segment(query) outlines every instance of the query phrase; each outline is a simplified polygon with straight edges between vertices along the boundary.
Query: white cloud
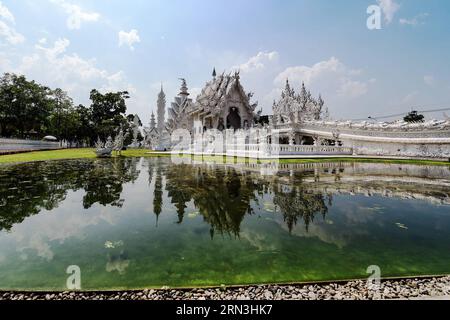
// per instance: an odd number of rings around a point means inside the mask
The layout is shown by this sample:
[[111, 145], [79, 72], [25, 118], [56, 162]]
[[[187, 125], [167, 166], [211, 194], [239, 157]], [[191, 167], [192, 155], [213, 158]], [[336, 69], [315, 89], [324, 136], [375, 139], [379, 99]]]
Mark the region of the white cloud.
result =
[[424, 78], [424, 82], [429, 86], [433, 86], [435, 83], [435, 78], [433, 76], [429, 75], [425, 75]]
[[3, 38], [10, 44], [14, 45], [19, 44], [25, 41], [25, 37], [21, 34], [16, 31], [11, 25], [15, 25], [15, 17], [7, 7], [3, 5], [0, 0], [0, 39]]
[[339, 60], [332, 56], [329, 60], [319, 62], [310, 67], [308, 66], [299, 66], [289, 67], [279, 74], [275, 79], [275, 84], [282, 84], [288, 79], [293, 82], [303, 82], [307, 85], [309, 85], [315, 80], [321, 77], [325, 74], [337, 74], [343, 72], [344, 66]]
[[94, 12], [84, 11], [80, 6], [70, 3], [64, 0], [51, 0], [51, 2], [55, 3], [63, 9], [68, 16], [66, 23], [68, 28], [71, 30], [80, 29], [83, 22], [94, 22], [98, 21], [100, 17], [100, 13]]
[[[334, 57], [329, 58], [331, 59], [319, 62], [311, 66], [296, 66], [287, 68], [275, 78], [274, 83], [278, 88], [282, 87], [288, 78], [291, 84], [298, 88], [303, 81], [307, 87], [314, 86], [319, 87], [323, 94], [332, 95], [336, 95], [342, 98], [355, 98], [366, 94], [368, 91], [369, 84], [375, 83], [376, 79], [371, 79], [367, 81], [361, 81], [355, 78], [362, 74], [362, 70], [354, 69], [348, 67]], [[280, 90], [274, 90], [273, 93], [276, 93]]]
[[401, 5], [397, 4], [394, 0], [377, 0], [377, 1], [383, 12], [385, 19], [386, 23], [389, 24], [392, 22], [394, 17], [396, 13], [399, 9]]
[[123, 71], [111, 72], [97, 67], [95, 59], [85, 59], [74, 53], [66, 53], [71, 43], [68, 39], [63, 38], [56, 41], [52, 45], [47, 47], [43, 45], [41, 41], [35, 47], [35, 52], [22, 58], [20, 64], [14, 72], [19, 73], [52, 87], [60, 87], [67, 91], [79, 103], [88, 103], [89, 93], [91, 89], [96, 88], [102, 91], [116, 91], [127, 90], [131, 92], [135, 91], [132, 85], [127, 83], [125, 75]]
[[15, 19], [13, 15], [6, 6], [3, 5], [1, 1], [0, 2], [0, 18], [8, 22], [15, 24]]
[[252, 57], [246, 62], [242, 64], [235, 66], [232, 67], [232, 69], [239, 69], [241, 72], [246, 73], [251, 72], [256, 70], [260, 70], [265, 68], [267, 63], [277, 61], [279, 56], [278, 52], [274, 51], [270, 52], [260, 52], [256, 55]]
[[338, 95], [347, 97], [354, 98], [361, 96], [367, 93], [368, 89], [368, 85], [365, 83], [358, 81], [354, 81], [347, 79], [345, 79], [342, 84], [338, 89], [337, 91]]
[[427, 13], [422, 13], [410, 19], [403, 18], [399, 19], [399, 23], [402, 25], [406, 25], [413, 26], [421, 25], [425, 24], [425, 19], [430, 15]]
[[25, 37], [21, 34], [19, 33], [13, 28], [8, 25], [4, 22], [0, 20], [0, 38], [4, 38], [7, 42], [14, 45], [22, 43], [25, 41]]
[[133, 45], [140, 42], [140, 38], [136, 29], [133, 29], [129, 32], [121, 31], [118, 33], [119, 43], [119, 47], [121, 47], [125, 45], [129, 47], [131, 49], [129, 50], [134, 50], [134, 46]]
[[[53, 47], [48, 48], [37, 45], [35, 47], [45, 53], [45, 54], [49, 61], [54, 61], [57, 57], [59, 55], [65, 52], [67, 48], [70, 44], [70, 40], [63, 38], [65, 39], [59, 39], [55, 42]], [[41, 43], [41, 41], [38, 42]]]

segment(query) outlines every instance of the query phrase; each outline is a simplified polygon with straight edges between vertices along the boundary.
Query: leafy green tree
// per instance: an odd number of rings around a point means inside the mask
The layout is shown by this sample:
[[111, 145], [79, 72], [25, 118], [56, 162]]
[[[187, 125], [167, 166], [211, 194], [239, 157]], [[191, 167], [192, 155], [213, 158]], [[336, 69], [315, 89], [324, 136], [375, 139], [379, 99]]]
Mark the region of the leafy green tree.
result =
[[105, 139], [110, 135], [119, 127], [125, 126], [127, 121], [125, 117], [126, 109], [126, 99], [129, 99], [129, 94], [127, 91], [111, 92], [104, 94], [101, 93], [95, 89], [93, 89], [90, 94], [91, 104], [91, 113], [93, 125], [95, 126], [97, 133], [100, 138]]
[[0, 134], [7, 136], [13, 136], [26, 137], [32, 130], [41, 135], [44, 134], [45, 124], [52, 110], [51, 92], [49, 88], [41, 85], [33, 81], [28, 81], [24, 76], [20, 76], [13, 74], [6, 73], [0, 79], [0, 124]]
[[48, 119], [49, 132], [55, 136], [60, 139], [70, 139], [72, 136], [74, 128], [78, 125], [72, 98], [70, 98], [66, 92], [59, 88], [52, 91], [51, 100], [53, 105], [52, 111]]
[[[53, 90], [34, 81], [28, 81], [25, 76], [6, 73], [0, 79], [0, 136], [9, 137], [13, 136], [25, 138], [29, 137], [31, 133], [35, 133], [37, 138], [46, 135], [55, 135], [58, 139], [73, 142], [84, 142], [92, 146], [99, 137], [104, 140], [110, 135], [117, 133], [119, 128], [123, 129], [125, 133], [131, 133], [134, 115], [126, 116], [126, 101], [129, 97], [128, 91], [110, 92], [103, 94], [94, 89], [90, 92], [91, 104], [88, 108], [82, 105], [74, 106], [72, 98], [63, 90], [59, 88]], [[129, 134], [127, 139], [132, 139], [133, 134]], [[138, 138], [141, 142], [143, 138], [140, 134]]]
[[88, 145], [92, 145], [97, 140], [97, 135], [92, 119], [92, 110], [81, 104], [75, 107], [75, 112], [78, 118], [79, 125], [74, 132], [74, 136], [77, 140], [81, 141], [85, 141]]

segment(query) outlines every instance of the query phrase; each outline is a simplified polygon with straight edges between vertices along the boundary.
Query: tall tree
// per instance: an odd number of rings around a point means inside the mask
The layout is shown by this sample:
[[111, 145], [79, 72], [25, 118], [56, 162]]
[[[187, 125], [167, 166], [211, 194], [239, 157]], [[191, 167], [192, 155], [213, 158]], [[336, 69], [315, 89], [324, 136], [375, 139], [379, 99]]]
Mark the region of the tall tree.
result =
[[125, 114], [127, 109], [126, 106], [126, 99], [129, 99], [129, 94], [127, 91], [111, 92], [103, 94], [95, 89], [90, 92], [92, 120], [99, 136], [103, 139], [114, 133], [115, 129], [126, 124]]
[[96, 141], [97, 137], [92, 119], [92, 110], [80, 104], [75, 107], [75, 111], [78, 118], [79, 125], [76, 129], [76, 132], [74, 133], [75, 139], [80, 140], [84, 140], [88, 145], [92, 145]]
[[24, 76], [20, 76], [13, 74], [6, 73], [0, 80], [0, 121], [3, 125], [0, 129], [2, 134], [9, 136], [13, 135], [17, 135], [24, 138], [31, 130], [41, 135], [47, 120], [52, 110], [51, 92], [49, 88], [38, 84], [34, 81], [28, 81]]
[[73, 106], [73, 101], [66, 92], [59, 88], [57, 88], [51, 92], [51, 99], [53, 106], [53, 111], [49, 117], [49, 132], [55, 136], [60, 139], [70, 139], [72, 136], [74, 128], [77, 126], [77, 116], [75, 110]]

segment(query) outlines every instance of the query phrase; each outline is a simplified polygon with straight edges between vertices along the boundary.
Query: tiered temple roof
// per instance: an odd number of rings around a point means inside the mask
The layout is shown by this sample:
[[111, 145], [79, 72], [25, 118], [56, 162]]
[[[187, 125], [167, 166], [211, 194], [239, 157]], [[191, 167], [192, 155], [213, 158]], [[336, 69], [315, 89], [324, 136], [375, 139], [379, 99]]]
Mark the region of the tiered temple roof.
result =
[[240, 82], [239, 73], [225, 75], [224, 73], [216, 77], [213, 73], [213, 79], [206, 84], [196, 99], [196, 102], [193, 108], [192, 112], [196, 112], [206, 114], [210, 113], [214, 115], [219, 115], [225, 106], [229, 94], [234, 88], [240, 93], [247, 108], [253, 113], [258, 103], [251, 104], [250, 100], [253, 94], [245, 92]]

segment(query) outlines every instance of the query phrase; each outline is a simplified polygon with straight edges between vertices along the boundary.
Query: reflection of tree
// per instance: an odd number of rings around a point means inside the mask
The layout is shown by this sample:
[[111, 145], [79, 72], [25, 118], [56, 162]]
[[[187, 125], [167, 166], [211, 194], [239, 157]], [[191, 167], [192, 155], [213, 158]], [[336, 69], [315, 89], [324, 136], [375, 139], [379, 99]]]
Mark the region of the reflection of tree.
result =
[[[258, 201], [258, 196], [274, 191], [274, 203], [279, 208], [290, 231], [301, 217], [307, 228], [317, 213], [326, 214], [327, 206], [324, 195], [317, 192], [308, 192], [302, 188], [302, 175], [294, 174], [288, 184], [292, 184], [298, 187], [288, 187], [289, 191], [281, 191], [283, 186], [277, 177], [269, 180], [253, 173], [238, 173], [234, 168], [216, 168], [212, 169], [205, 166], [194, 166], [182, 164], [170, 166], [166, 173], [167, 183], [166, 188], [172, 203], [177, 209], [178, 223], [182, 222], [188, 202], [192, 200], [204, 219], [211, 227], [211, 237], [216, 232], [238, 235], [240, 230], [240, 226], [246, 214], [253, 214], [252, 201]], [[327, 198], [330, 206], [331, 198]]]
[[229, 169], [225, 170], [185, 165], [177, 165], [171, 167], [167, 173], [167, 186], [168, 194], [177, 209], [179, 223], [182, 222], [187, 203], [192, 199], [196, 207], [203, 216], [204, 220], [211, 225], [211, 234], [213, 235], [215, 231], [231, 233], [237, 235], [240, 229], [240, 225], [246, 213], [252, 213], [251, 201], [256, 199], [255, 191], [259, 190], [262, 188], [248, 176], [238, 174], [234, 169]]
[[307, 231], [308, 230], [309, 224], [314, 221], [315, 215], [322, 214], [324, 218], [328, 210], [326, 200], [330, 206], [331, 204], [331, 198], [326, 199], [321, 193], [308, 191], [300, 186], [289, 188], [291, 190], [280, 190], [281, 188], [275, 188], [274, 204], [279, 207], [283, 215], [284, 220], [290, 232], [297, 223], [299, 218], [303, 220]]
[[123, 183], [127, 183], [135, 180], [139, 174], [136, 170], [136, 159], [123, 158], [99, 160], [82, 160], [38, 162], [9, 166], [1, 170], [0, 195], [0, 230], [9, 230], [14, 224], [22, 222], [26, 217], [37, 214], [43, 209], [51, 210], [57, 207], [60, 202], [64, 200], [69, 190], [75, 190], [83, 189], [87, 192], [83, 198], [83, 208], [88, 208], [95, 204], [120, 206], [124, 203], [120, 198]]
[[[178, 165], [168, 165], [163, 158], [148, 158], [149, 181], [153, 194], [153, 208], [157, 219], [162, 212], [164, 195], [164, 185], [169, 199], [176, 209], [178, 217], [178, 223], [182, 223], [189, 202], [192, 202], [203, 218], [211, 227], [211, 235], [217, 232], [238, 235], [245, 215], [252, 214], [256, 203], [264, 194], [274, 194], [274, 204], [281, 210], [290, 231], [300, 218], [307, 227], [318, 213], [325, 214], [327, 210], [326, 198], [318, 191], [305, 190], [302, 176], [295, 173], [289, 177], [283, 176], [275, 176], [270, 179], [250, 172], [238, 172], [235, 168], [199, 166], [182, 164]], [[120, 198], [123, 191], [123, 184], [135, 181], [140, 173], [136, 168], [140, 158], [114, 158], [108, 159], [39, 162], [5, 167], [0, 172], [0, 230], [9, 230], [15, 223], [19, 223], [27, 217], [38, 213], [43, 209], [51, 210], [64, 200], [69, 190], [84, 190], [83, 205], [86, 209], [96, 204], [122, 207], [124, 200]], [[289, 190], [283, 190], [282, 186], [288, 186]]]
[[137, 158], [126, 159], [118, 158], [113, 159], [98, 160], [94, 162], [92, 168], [82, 175], [82, 186], [86, 193], [83, 199], [83, 205], [85, 209], [90, 208], [93, 204], [98, 203], [105, 206], [108, 205], [122, 207], [124, 200], [119, 197], [123, 191], [122, 184], [136, 180], [140, 173], [136, 169], [136, 162]]
[[[69, 182], [51, 170], [46, 162], [36, 162], [28, 165], [12, 166], [2, 170], [2, 174], [0, 186], [0, 230], [4, 229], [8, 230], [16, 223], [20, 223], [27, 217], [39, 213], [41, 209], [51, 210], [61, 201], [65, 199], [66, 191], [70, 186]], [[44, 175], [32, 175], [34, 173], [42, 171]], [[72, 178], [76, 178], [76, 174], [72, 172]]]
[[200, 212], [203, 216], [205, 221], [211, 225], [211, 232], [219, 231], [220, 233], [227, 232], [237, 235], [240, 230], [240, 225], [245, 215], [253, 212], [250, 202], [255, 199], [254, 191], [255, 187], [250, 180], [240, 177], [233, 169], [227, 172], [216, 170], [217, 171], [205, 172], [202, 174], [200, 182], [197, 187], [198, 189], [193, 196], [195, 206], [199, 208]]

